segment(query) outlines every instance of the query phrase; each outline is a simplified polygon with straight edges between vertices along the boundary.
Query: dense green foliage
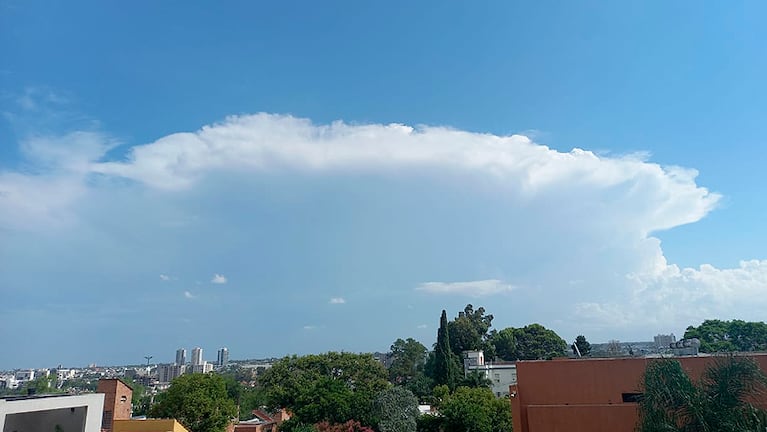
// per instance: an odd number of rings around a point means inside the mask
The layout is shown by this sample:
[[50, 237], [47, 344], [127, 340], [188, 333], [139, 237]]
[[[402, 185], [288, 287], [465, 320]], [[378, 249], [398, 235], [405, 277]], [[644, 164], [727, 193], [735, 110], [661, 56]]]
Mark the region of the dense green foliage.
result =
[[699, 327], [689, 326], [686, 330], [684, 338], [697, 338], [701, 341], [700, 352], [706, 352], [763, 351], [767, 350], [767, 325], [763, 322], [748, 322], [740, 320], [725, 321], [717, 320], [705, 320]]
[[440, 326], [438, 330], [437, 339], [435, 350], [433, 378], [436, 385], [445, 385], [451, 389], [455, 388], [458, 372], [458, 365], [456, 357], [451, 349], [448, 322], [446, 312], [443, 309], [440, 320]]
[[485, 373], [481, 371], [477, 370], [472, 370], [464, 377], [459, 381], [459, 385], [464, 387], [477, 388], [483, 387], [486, 388], [490, 388], [492, 385], [492, 380], [486, 377]]
[[377, 395], [374, 404], [374, 415], [377, 421], [378, 429], [379, 432], [416, 432], [416, 420], [419, 414], [418, 407], [418, 400], [413, 393], [402, 387], [397, 386], [384, 390]]
[[160, 395], [159, 400], [150, 410], [150, 416], [158, 418], [174, 418], [192, 432], [222, 432], [238, 412], [235, 405], [227, 391], [226, 381], [220, 376], [215, 374], [184, 374], [174, 380], [168, 390]]
[[490, 341], [495, 345], [497, 354], [501, 359], [509, 361], [522, 360], [548, 359], [565, 355], [567, 348], [567, 343], [553, 331], [546, 328], [539, 324], [531, 324], [522, 328], [507, 328], [493, 334]]
[[411, 338], [405, 340], [397, 339], [391, 346], [392, 362], [389, 368], [389, 375], [390, 379], [393, 383], [406, 384], [416, 379], [419, 374], [423, 372], [427, 357], [427, 348], [419, 342]]
[[749, 402], [751, 398], [764, 390], [767, 380], [753, 360], [741, 357], [729, 356], [718, 359], [707, 368], [698, 384], [693, 383], [676, 360], [664, 359], [654, 361], [649, 364], [645, 373], [643, 385], [644, 394], [640, 406], [640, 420], [639, 431], [644, 432], [687, 432], [700, 431], [725, 432], [763, 431], [767, 425], [764, 421], [765, 413], [752, 406]]
[[294, 414], [294, 423], [316, 424], [325, 421], [334, 424], [356, 419], [366, 426], [372, 426], [374, 422], [372, 415], [372, 402], [379, 392], [389, 387], [386, 369], [369, 354], [356, 354], [331, 352], [327, 354], [286, 357], [276, 362], [259, 380], [263, 387], [268, 406], [286, 408]]
[[443, 402], [439, 408], [443, 419], [443, 432], [510, 432], [512, 428], [509, 400], [496, 398], [492, 391], [486, 388], [474, 388], [460, 387]]
[[[581, 356], [585, 357], [589, 355], [591, 351], [591, 345], [586, 339], [584, 335], [577, 335], [574, 345], [576, 346]], [[573, 353], [576, 354], [578, 353]]]
[[493, 358], [495, 355], [495, 348], [489, 341], [489, 330], [492, 325], [493, 315], [489, 314], [485, 316], [485, 310], [482, 306], [475, 310], [469, 303], [461, 314], [453, 320], [448, 323], [448, 329], [450, 345], [454, 354], [461, 359], [463, 351], [474, 350], [483, 350], [487, 358]]

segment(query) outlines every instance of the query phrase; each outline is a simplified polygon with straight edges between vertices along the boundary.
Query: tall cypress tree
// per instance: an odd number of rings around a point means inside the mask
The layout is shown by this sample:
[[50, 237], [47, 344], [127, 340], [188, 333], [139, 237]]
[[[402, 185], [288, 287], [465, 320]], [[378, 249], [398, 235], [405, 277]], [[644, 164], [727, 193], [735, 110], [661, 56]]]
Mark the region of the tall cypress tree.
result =
[[447, 316], [444, 309], [441, 315], [437, 338], [437, 342], [435, 350], [435, 382], [439, 385], [446, 384], [452, 391], [455, 387], [456, 379], [456, 365], [453, 358], [454, 355], [450, 347]]

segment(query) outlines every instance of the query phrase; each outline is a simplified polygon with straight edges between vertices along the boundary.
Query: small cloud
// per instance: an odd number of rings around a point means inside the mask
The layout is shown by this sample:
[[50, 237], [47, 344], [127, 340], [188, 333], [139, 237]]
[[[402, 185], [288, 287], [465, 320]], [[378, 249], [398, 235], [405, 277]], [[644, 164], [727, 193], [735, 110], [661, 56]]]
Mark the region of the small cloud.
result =
[[421, 324], [416, 327], [419, 329], [425, 329], [429, 326], [426, 324]]
[[170, 276], [164, 274], [160, 274], [159, 277], [162, 281], [169, 281], [171, 279]]
[[197, 297], [198, 296], [194, 295], [189, 291], [184, 291], [184, 297], [187, 299], [196, 299]]
[[329, 302], [331, 304], [345, 304], [346, 302], [347, 301], [343, 298], [341, 297], [333, 297], [335, 298], [331, 298]]
[[226, 284], [228, 280], [227, 279], [224, 275], [218, 274], [214, 274], [213, 278], [211, 279], [211, 283], [216, 284]]
[[307, 325], [303, 326], [303, 328], [304, 330], [309, 331], [316, 329], [316, 326], [312, 325]]
[[496, 279], [484, 280], [461, 282], [427, 282], [419, 285], [416, 290], [434, 294], [456, 294], [474, 297], [481, 297], [509, 292], [513, 290], [513, 286]]

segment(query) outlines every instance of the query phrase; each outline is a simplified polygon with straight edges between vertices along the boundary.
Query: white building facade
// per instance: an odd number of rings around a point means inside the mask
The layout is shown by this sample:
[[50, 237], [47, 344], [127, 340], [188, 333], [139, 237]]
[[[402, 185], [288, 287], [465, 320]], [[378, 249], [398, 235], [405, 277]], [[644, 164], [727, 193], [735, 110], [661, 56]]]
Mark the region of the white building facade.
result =
[[466, 351], [464, 354], [464, 371], [466, 376], [474, 371], [478, 371], [491, 381], [491, 389], [497, 397], [502, 397], [509, 396], [509, 387], [517, 382], [516, 364], [512, 362], [485, 362], [483, 351]]

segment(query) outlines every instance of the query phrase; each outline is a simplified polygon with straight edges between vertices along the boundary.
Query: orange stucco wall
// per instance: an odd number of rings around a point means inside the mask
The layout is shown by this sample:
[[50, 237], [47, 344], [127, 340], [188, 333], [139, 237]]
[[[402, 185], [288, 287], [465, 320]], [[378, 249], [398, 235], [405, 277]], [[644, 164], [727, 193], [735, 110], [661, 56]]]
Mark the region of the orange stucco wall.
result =
[[[547, 361], [517, 361], [517, 384], [510, 387], [513, 420], [515, 432], [550, 432], [555, 431], [582, 432], [633, 432], [638, 419], [637, 403], [623, 403], [623, 393], [638, 393], [641, 380], [648, 363], [655, 359], [649, 358], [614, 358], [610, 359], [563, 359]], [[710, 362], [714, 361], [715, 357], [676, 357], [690, 377], [697, 380]], [[763, 371], [767, 371], [767, 354], [756, 354], [749, 356], [756, 360]], [[759, 404], [767, 407], [767, 399]]]

